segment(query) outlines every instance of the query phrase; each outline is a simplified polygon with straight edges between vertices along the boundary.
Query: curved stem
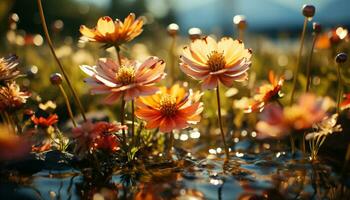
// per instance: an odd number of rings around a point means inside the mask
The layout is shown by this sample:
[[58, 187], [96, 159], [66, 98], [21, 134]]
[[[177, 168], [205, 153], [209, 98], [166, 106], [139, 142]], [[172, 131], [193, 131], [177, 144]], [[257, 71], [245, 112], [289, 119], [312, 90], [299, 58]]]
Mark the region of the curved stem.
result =
[[337, 100], [337, 112], [339, 116], [340, 110], [340, 104], [342, 95], [342, 91], [343, 83], [341, 73], [341, 64], [337, 64], [337, 69], [338, 85]]
[[301, 35], [300, 46], [297, 59], [297, 63], [295, 67], [295, 69], [293, 75], [293, 83], [291, 95], [290, 104], [291, 105], [293, 104], [295, 91], [296, 89], [297, 81], [299, 72], [301, 55], [302, 55], [303, 47], [305, 36], [306, 29], [308, 20], [305, 16], [303, 27], [302, 33]]
[[220, 130], [222, 138], [224, 145], [226, 156], [226, 161], [229, 160], [229, 150], [226, 143], [224, 129], [223, 131], [222, 119], [221, 112], [220, 97], [219, 84], [218, 84], [216, 89], [217, 99], [218, 109], [217, 107], [218, 111], [218, 118]]
[[41, 0], [37, 0], [38, 7], [41, 21], [42, 27], [45, 34], [46, 39], [50, 48], [51, 52], [54, 57], [55, 60], [59, 67], [61, 72], [63, 75], [64, 79], [65, 79], [70, 90], [73, 95], [74, 100], [78, 107], [85, 122], [86, 120], [87, 122], [84, 109], [78, 96], [72, 85], [64, 68], [57, 56], [55, 52], [55, 50], [49, 34], [47, 26], [43, 9], [42, 5]]
[[62, 85], [60, 83], [58, 86], [63, 97], [64, 98], [68, 113], [70, 117], [74, 127], [77, 127], [77, 125], [74, 119], [74, 117], [69, 101], [68, 97]]
[[314, 49], [318, 34], [316, 33], [315, 32], [311, 48], [310, 53], [307, 64], [307, 77], [306, 92], [308, 92], [310, 88], [311, 79], [311, 75], [310, 73], [311, 69], [311, 65]]

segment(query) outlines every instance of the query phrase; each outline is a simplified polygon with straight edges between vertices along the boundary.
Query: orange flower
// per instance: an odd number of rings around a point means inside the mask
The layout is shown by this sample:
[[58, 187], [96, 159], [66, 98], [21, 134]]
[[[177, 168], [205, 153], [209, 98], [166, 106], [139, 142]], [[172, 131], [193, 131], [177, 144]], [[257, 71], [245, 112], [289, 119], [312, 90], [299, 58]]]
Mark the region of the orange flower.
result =
[[272, 104], [267, 105], [262, 113], [260, 117], [261, 120], [257, 123], [256, 128], [258, 131], [258, 138], [266, 138], [270, 137], [275, 138], [281, 138], [289, 134], [294, 131], [298, 131], [312, 128], [313, 125], [323, 120], [327, 116], [327, 112], [332, 105], [332, 101], [328, 98], [319, 98], [312, 94], [303, 94], [299, 99], [298, 104], [283, 108], [279, 106]]
[[253, 98], [253, 103], [249, 105], [246, 111], [247, 112], [257, 111], [261, 111], [268, 102], [275, 100], [283, 96], [282, 92], [281, 94], [281, 89], [284, 82], [284, 78], [283, 76], [278, 78], [273, 72], [274, 71], [270, 71], [269, 74], [269, 81], [270, 83], [260, 86], [257, 91], [257, 95], [256, 93]]
[[42, 128], [46, 128], [52, 126], [52, 125], [57, 123], [58, 121], [58, 116], [55, 114], [53, 114], [46, 118], [42, 117], [37, 118], [34, 114], [31, 118], [31, 119], [33, 123], [37, 126], [41, 127]]
[[17, 109], [25, 103], [30, 96], [31, 95], [27, 92], [24, 92], [20, 91], [20, 87], [14, 82], [10, 82], [12, 83], [7, 83], [6, 86], [4, 86], [0, 87], [0, 111], [7, 111], [15, 109]]
[[9, 160], [18, 159], [23, 157], [28, 154], [29, 154], [30, 150], [30, 144], [27, 138], [18, 136], [12, 131], [8, 128], [4, 126], [0, 126], [0, 160]]
[[200, 121], [200, 114], [203, 110], [203, 104], [199, 101], [202, 94], [198, 92], [194, 93], [190, 92], [186, 93], [185, 89], [176, 84], [170, 88], [162, 87], [160, 88], [160, 92], [155, 94], [151, 96], [144, 97], [140, 97], [136, 102], [137, 108], [135, 115], [141, 119], [145, 120], [147, 123], [146, 128], [151, 129], [155, 128], [159, 128], [161, 132], [170, 132], [175, 129], [180, 130], [186, 128], [191, 124], [195, 124]]
[[164, 61], [156, 57], [149, 57], [145, 62], [141, 63], [124, 59], [121, 66], [115, 61], [108, 59], [100, 59], [96, 66], [81, 66], [82, 71], [83, 71], [92, 78], [86, 78], [86, 83], [92, 85], [91, 94], [110, 94], [105, 98], [104, 102], [108, 104], [112, 104], [122, 96], [127, 101], [131, 100], [139, 96], [151, 95], [158, 91], [158, 88], [153, 85], [165, 77], [164, 68], [165, 70], [165, 65]]
[[20, 74], [20, 72], [17, 67], [18, 63], [18, 59], [17, 56], [13, 55], [10, 56], [1, 58], [0, 59], [0, 81], [6, 81], [11, 80], [19, 76]]
[[79, 28], [82, 35], [82, 40], [89, 41], [104, 43], [107, 48], [114, 45], [118, 46], [126, 42], [129, 42], [142, 33], [143, 29], [142, 28], [144, 22], [141, 18], [135, 19], [135, 13], [130, 13], [125, 19], [122, 23], [118, 18], [114, 23], [111, 18], [107, 16], [99, 18], [96, 28], [90, 29], [83, 25]]
[[198, 39], [191, 42], [189, 46], [184, 47], [181, 59], [180, 67], [183, 72], [195, 79], [203, 81], [202, 86], [203, 89], [212, 89], [217, 87], [219, 81], [223, 83], [226, 86], [232, 86], [234, 81], [243, 81], [247, 79], [247, 71], [251, 64], [250, 60], [251, 56], [251, 51], [244, 48], [244, 44], [240, 41], [234, 40], [232, 38], [224, 37], [218, 42], [209, 36], [202, 39]]
[[128, 128], [117, 123], [99, 122], [93, 123], [89, 121], [84, 123], [80, 126], [72, 129], [72, 135], [77, 141], [76, 150], [78, 154], [84, 154], [88, 152], [93, 151], [97, 149], [106, 150], [112, 152], [117, 150], [119, 145], [115, 133], [121, 130], [125, 130]]

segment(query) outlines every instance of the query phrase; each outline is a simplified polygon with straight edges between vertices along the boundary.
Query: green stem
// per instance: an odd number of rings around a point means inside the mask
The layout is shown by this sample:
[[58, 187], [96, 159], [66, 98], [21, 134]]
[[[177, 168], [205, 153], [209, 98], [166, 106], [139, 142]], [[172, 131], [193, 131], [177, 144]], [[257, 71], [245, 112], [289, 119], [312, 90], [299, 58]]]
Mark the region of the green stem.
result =
[[42, 27], [47, 41], [50, 48], [52, 54], [55, 60], [58, 65], [60, 70], [63, 75], [64, 79], [65, 79], [70, 90], [73, 95], [74, 100], [78, 107], [85, 122], [87, 121], [87, 118], [86, 118], [84, 109], [80, 100], [79, 99], [78, 95], [74, 89], [68, 76], [63, 66], [57, 56], [51, 39], [49, 34], [48, 30], [44, 13], [41, 0], [37, 0], [38, 7], [41, 21]]
[[117, 57], [117, 59], [120, 67], [122, 65], [121, 61], [120, 48], [118, 45], [116, 45], [114, 46], [116, 51]]
[[311, 65], [314, 49], [318, 34], [316, 33], [314, 33], [314, 36], [311, 48], [310, 53], [307, 64], [307, 77], [306, 92], [308, 92], [310, 88], [311, 78]]
[[64, 98], [68, 113], [70, 117], [74, 127], [77, 127], [77, 125], [74, 119], [74, 117], [69, 101], [68, 97], [62, 85], [60, 83], [58, 86], [63, 97]]
[[167, 151], [167, 156], [171, 161], [172, 159], [171, 150], [172, 150], [174, 143], [174, 135], [172, 130], [169, 134], [169, 142], [168, 146], [169, 144]]
[[340, 104], [342, 95], [342, 91], [343, 83], [341, 73], [341, 64], [337, 64], [337, 69], [338, 85], [337, 100], [337, 112], [339, 116], [340, 110]]
[[176, 42], [176, 35], [171, 36], [172, 39], [171, 44], [169, 51], [170, 66], [169, 71], [171, 83], [174, 83], [175, 77], [174, 75], [175, 71], [175, 63], [176, 59], [175, 58]]
[[131, 112], [132, 127], [131, 134], [131, 138], [134, 139], [135, 125], [135, 111], [134, 100], [132, 100], [131, 102], [131, 106], [132, 114]]
[[290, 142], [291, 146], [292, 156], [294, 156], [295, 152], [295, 141], [293, 136], [291, 134], [290, 137]]
[[[122, 96], [121, 102], [121, 106], [120, 121], [121, 125], [124, 125], [125, 123], [125, 105], [126, 103], [124, 99], [124, 93]], [[126, 144], [126, 134], [124, 128], [123, 131], [122, 131], [124, 143]]]
[[297, 63], [295, 67], [295, 70], [293, 76], [293, 83], [292, 90], [291, 94], [290, 105], [292, 105], [294, 100], [294, 96], [296, 88], [297, 82], [299, 71], [300, 65], [300, 60], [302, 55], [303, 47], [305, 36], [306, 29], [308, 20], [305, 16], [303, 27], [303, 28], [301, 36], [299, 52], [298, 51]]
[[222, 120], [221, 111], [220, 96], [219, 85], [218, 83], [216, 90], [217, 97], [218, 111], [218, 118], [220, 130], [222, 138], [224, 145], [226, 156], [226, 161], [230, 160], [229, 159], [229, 150], [227, 144], [226, 145], [225, 134], [223, 129]]

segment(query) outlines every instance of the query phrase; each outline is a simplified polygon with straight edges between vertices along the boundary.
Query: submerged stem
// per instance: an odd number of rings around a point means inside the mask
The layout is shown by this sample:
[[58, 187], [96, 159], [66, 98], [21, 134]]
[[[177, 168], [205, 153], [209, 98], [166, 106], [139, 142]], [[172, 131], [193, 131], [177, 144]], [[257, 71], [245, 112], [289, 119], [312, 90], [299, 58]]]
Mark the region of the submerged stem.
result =
[[74, 127], [77, 127], [77, 125], [74, 119], [74, 117], [69, 101], [68, 97], [62, 85], [60, 83], [58, 86], [63, 97], [65, 101], [68, 113], [70, 117]]
[[293, 75], [293, 83], [292, 90], [291, 94], [290, 105], [292, 105], [294, 100], [294, 96], [296, 88], [299, 71], [300, 66], [300, 60], [302, 55], [303, 47], [305, 36], [306, 29], [308, 20], [307, 17], [305, 17], [303, 27], [302, 33], [301, 35], [300, 46], [297, 59], [297, 63], [295, 67], [295, 69]]
[[218, 118], [220, 130], [222, 138], [224, 145], [226, 156], [226, 161], [230, 160], [229, 159], [229, 151], [228, 147], [226, 143], [224, 130], [223, 129], [222, 120], [221, 111], [220, 98], [219, 83], [217, 86], [216, 92], [217, 96], [218, 112]]
[[85, 111], [80, 100], [79, 99], [78, 95], [74, 89], [68, 76], [63, 66], [57, 56], [55, 52], [55, 50], [49, 34], [48, 30], [44, 13], [42, 5], [41, 0], [37, 0], [38, 7], [41, 21], [42, 27], [47, 41], [50, 48], [52, 54], [55, 60], [59, 67], [59, 68], [63, 75], [64, 79], [65, 79], [70, 90], [73, 95], [74, 100], [78, 107], [85, 122], [87, 121], [87, 119], [85, 115]]

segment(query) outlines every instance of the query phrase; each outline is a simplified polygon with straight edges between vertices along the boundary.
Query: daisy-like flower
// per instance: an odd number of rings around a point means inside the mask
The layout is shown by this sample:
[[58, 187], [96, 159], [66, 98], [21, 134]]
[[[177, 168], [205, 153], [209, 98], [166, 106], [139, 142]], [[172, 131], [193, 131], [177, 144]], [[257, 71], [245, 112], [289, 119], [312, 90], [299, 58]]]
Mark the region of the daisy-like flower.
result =
[[80, 32], [82, 35], [82, 41], [90, 41], [95, 42], [104, 43], [107, 48], [114, 45], [117, 46], [130, 41], [142, 33], [143, 29], [142, 28], [144, 23], [141, 18], [135, 19], [135, 13], [131, 13], [124, 19], [124, 23], [118, 19], [114, 21], [109, 17], [107, 16], [99, 18], [96, 27], [91, 29], [83, 25], [80, 28]]
[[289, 107], [282, 108], [281, 106], [273, 104], [268, 104], [260, 116], [260, 121], [257, 123], [256, 128], [258, 131], [258, 138], [282, 138], [294, 131], [299, 131], [308, 129], [312, 128], [314, 124], [318, 123], [324, 119], [327, 115], [327, 112], [331, 106], [334, 106], [334, 102], [333, 102], [328, 98], [318, 98], [312, 94], [305, 94], [299, 98], [298, 104], [293, 105]]
[[25, 92], [21, 91], [19, 85], [18, 85], [14, 82], [10, 82], [12, 83], [8, 83], [4, 86], [0, 87], [0, 111], [7, 111], [15, 109], [17, 109], [24, 104], [25, 104], [30, 95], [28, 92]]
[[79, 68], [92, 78], [85, 79], [86, 83], [92, 86], [91, 94], [109, 94], [104, 100], [105, 103], [112, 104], [121, 97], [128, 101], [140, 96], [151, 95], [158, 91], [158, 88], [153, 85], [165, 77], [166, 74], [164, 73], [165, 65], [164, 61], [156, 57], [150, 57], [142, 63], [136, 61], [122, 60], [122, 65], [119, 65], [118, 62], [108, 59], [99, 59], [97, 66], [88, 66], [84, 65]]
[[211, 89], [216, 88], [220, 80], [225, 86], [231, 87], [234, 81], [243, 81], [247, 79], [247, 71], [251, 64], [250, 60], [251, 56], [251, 51], [244, 48], [244, 44], [240, 41], [225, 37], [218, 42], [209, 36], [202, 39], [193, 40], [189, 46], [184, 47], [183, 52], [180, 58], [181, 60], [180, 67], [184, 73], [197, 80], [202, 80], [202, 89]]
[[10, 56], [1, 58], [0, 59], [0, 81], [7, 81], [12, 80], [16, 78], [20, 75], [20, 72], [17, 67], [18, 63], [18, 59], [17, 56], [13, 55]]
[[146, 128], [151, 129], [158, 128], [162, 132], [170, 132], [175, 129], [180, 130], [188, 127], [192, 124], [195, 124], [201, 120], [200, 114], [203, 110], [203, 103], [199, 101], [202, 95], [200, 92], [193, 93], [192, 91], [187, 93], [184, 88], [181, 87], [177, 84], [176, 84], [170, 88], [162, 87], [160, 88], [160, 92], [155, 94], [151, 96], [144, 97], [140, 97], [136, 102], [137, 108], [135, 115], [139, 118], [147, 122]]
[[51, 114], [50, 116], [46, 118], [44, 117], [36, 117], [34, 114], [31, 118], [32, 122], [37, 126], [43, 128], [47, 128], [57, 123], [58, 121], [58, 116], [55, 114]]
[[261, 85], [257, 90], [257, 93], [254, 95], [252, 103], [245, 109], [246, 112], [250, 112], [261, 111], [268, 102], [276, 100], [284, 95], [280, 92], [284, 82], [284, 77], [279, 77], [274, 74], [272, 70], [269, 73], [269, 83]]
[[104, 150], [112, 152], [118, 150], [119, 144], [117, 138], [115, 134], [121, 130], [125, 130], [128, 128], [117, 123], [99, 122], [94, 123], [87, 121], [80, 126], [72, 129], [72, 134], [73, 138], [77, 140], [76, 152], [81, 155], [98, 149], [100, 150]]

